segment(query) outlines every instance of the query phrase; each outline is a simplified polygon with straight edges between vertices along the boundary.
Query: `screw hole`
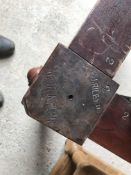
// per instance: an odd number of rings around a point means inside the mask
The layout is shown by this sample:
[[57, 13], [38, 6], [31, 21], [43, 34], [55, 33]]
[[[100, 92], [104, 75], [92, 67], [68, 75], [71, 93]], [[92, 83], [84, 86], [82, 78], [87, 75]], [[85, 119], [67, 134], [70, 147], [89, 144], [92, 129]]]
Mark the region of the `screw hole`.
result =
[[74, 95], [73, 97], [73, 95], [69, 95], [68, 98], [69, 100], [73, 100]]

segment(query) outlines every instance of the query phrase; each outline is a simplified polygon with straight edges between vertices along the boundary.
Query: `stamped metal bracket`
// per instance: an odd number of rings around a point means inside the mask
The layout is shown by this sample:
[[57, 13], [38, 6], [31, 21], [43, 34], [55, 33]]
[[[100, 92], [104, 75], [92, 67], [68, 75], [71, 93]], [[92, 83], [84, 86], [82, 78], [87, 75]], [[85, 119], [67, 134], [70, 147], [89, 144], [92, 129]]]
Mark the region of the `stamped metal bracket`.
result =
[[113, 81], [110, 77], [106, 75], [95, 67], [79, 56], [71, 50], [66, 48], [63, 45], [59, 44], [58, 45], [51, 55], [47, 62], [40, 72], [39, 76], [33, 83], [26, 94], [23, 99], [23, 104], [25, 105], [27, 113], [32, 117], [41, 122], [45, 125], [60, 133], [66, 137], [80, 144], [82, 144], [87, 137], [92, 131], [96, 125], [99, 120], [101, 116], [108, 106], [113, 98], [118, 87], [118, 84]]

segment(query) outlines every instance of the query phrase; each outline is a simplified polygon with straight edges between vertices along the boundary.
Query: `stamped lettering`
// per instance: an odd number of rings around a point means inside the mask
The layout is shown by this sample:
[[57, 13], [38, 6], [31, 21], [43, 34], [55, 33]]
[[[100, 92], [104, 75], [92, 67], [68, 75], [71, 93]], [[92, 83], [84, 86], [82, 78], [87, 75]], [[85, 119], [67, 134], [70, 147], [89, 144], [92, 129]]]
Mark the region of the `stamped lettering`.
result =
[[90, 79], [91, 81], [92, 95], [94, 105], [95, 103], [96, 112], [99, 114], [101, 112], [100, 97], [100, 93], [98, 80], [97, 75], [96, 73], [92, 72]]
[[49, 113], [52, 118], [50, 119], [54, 120], [52, 119], [56, 119], [57, 115], [57, 104], [56, 89], [56, 85], [55, 78], [52, 72], [48, 72], [46, 75], [45, 81], [46, 85], [45, 92], [46, 90], [46, 101], [45, 105], [47, 110], [45, 111]]

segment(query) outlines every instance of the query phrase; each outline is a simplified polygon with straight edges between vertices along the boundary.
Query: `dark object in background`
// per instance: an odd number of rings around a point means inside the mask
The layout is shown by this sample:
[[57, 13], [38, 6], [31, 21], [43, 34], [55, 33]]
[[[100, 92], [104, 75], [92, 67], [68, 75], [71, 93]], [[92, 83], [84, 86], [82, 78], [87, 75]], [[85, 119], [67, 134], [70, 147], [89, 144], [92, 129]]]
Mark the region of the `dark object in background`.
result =
[[5, 37], [0, 35], [0, 59], [5, 58], [10, 56], [14, 53], [15, 47], [15, 46], [14, 42], [9, 39]]
[[0, 91], [0, 108], [3, 106], [4, 102], [4, 98], [2, 93]]
[[[0, 35], [0, 59], [2, 59], [6, 58], [10, 56], [14, 53], [15, 47], [15, 45], [13, 41], [5, 37]], [[0, 91], [0, 108], [3, 106], [4, 102], [4, 98], [2, 93]]]

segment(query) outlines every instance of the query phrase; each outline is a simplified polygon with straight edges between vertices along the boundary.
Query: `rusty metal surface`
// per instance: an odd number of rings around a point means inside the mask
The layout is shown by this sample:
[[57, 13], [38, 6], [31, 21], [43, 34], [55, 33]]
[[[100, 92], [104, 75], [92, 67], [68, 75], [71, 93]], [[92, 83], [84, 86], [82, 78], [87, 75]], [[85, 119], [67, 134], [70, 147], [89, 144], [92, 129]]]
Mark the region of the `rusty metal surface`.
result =
[[117, 155], [130, 162], [131, 162], [131, 98], [128, 98], [118, 95], [117, 94], [109, 106], [94, 130], [91, 134], [89, 138], [93, 140], [107, 149], [111, 151]]
[[90, 138], [128, 161], [131, 161], [131, 154], [130, 145], [131, 141], [130, 137], [131, 129], [131, 103], [127, 99], [115, 94], [115, 93], [119, 85], [110, 79], [115, 75], [116, 71], [127, 55], [130, 49], [131, 43], [131, 0], [100, 0], [72, 42], [68, 49], [59, 44], [52, 54], [47, 62], [38, 75], [34, 77], [34, 72], [31, 72], [32, 77], [30, 83], [33, 83], [22, 100], [25, 107], [27, 114], [40, 122], [79, 144], [83, 143], [87, 136]]
[[80, 144], [82, 144], [87, 137], [91, 133], [102, 114], [106, 109], [113, 97], [119, 85], [113, 81], [113, 80], [73, 52], [69, 49], [65, 48], [63, 45], [59, 44], [54, 51], [50, 57], [45, 65], [40, 72], [38, 76], [34, 81], [23, 99], [23, 103], [26, 109], [27, 114], [49, 127], [62, 134], [66, 137]]
[[94, 9], [88, 17], [84, 24], [74, 39], [69, 47], [71, 49], [79, 55], [95, 66], [106, 74], [112, 77], [114, 76], [117, 70], [125, 58], [129, 51], [131, 46], [131, 0], [100, 0]]

